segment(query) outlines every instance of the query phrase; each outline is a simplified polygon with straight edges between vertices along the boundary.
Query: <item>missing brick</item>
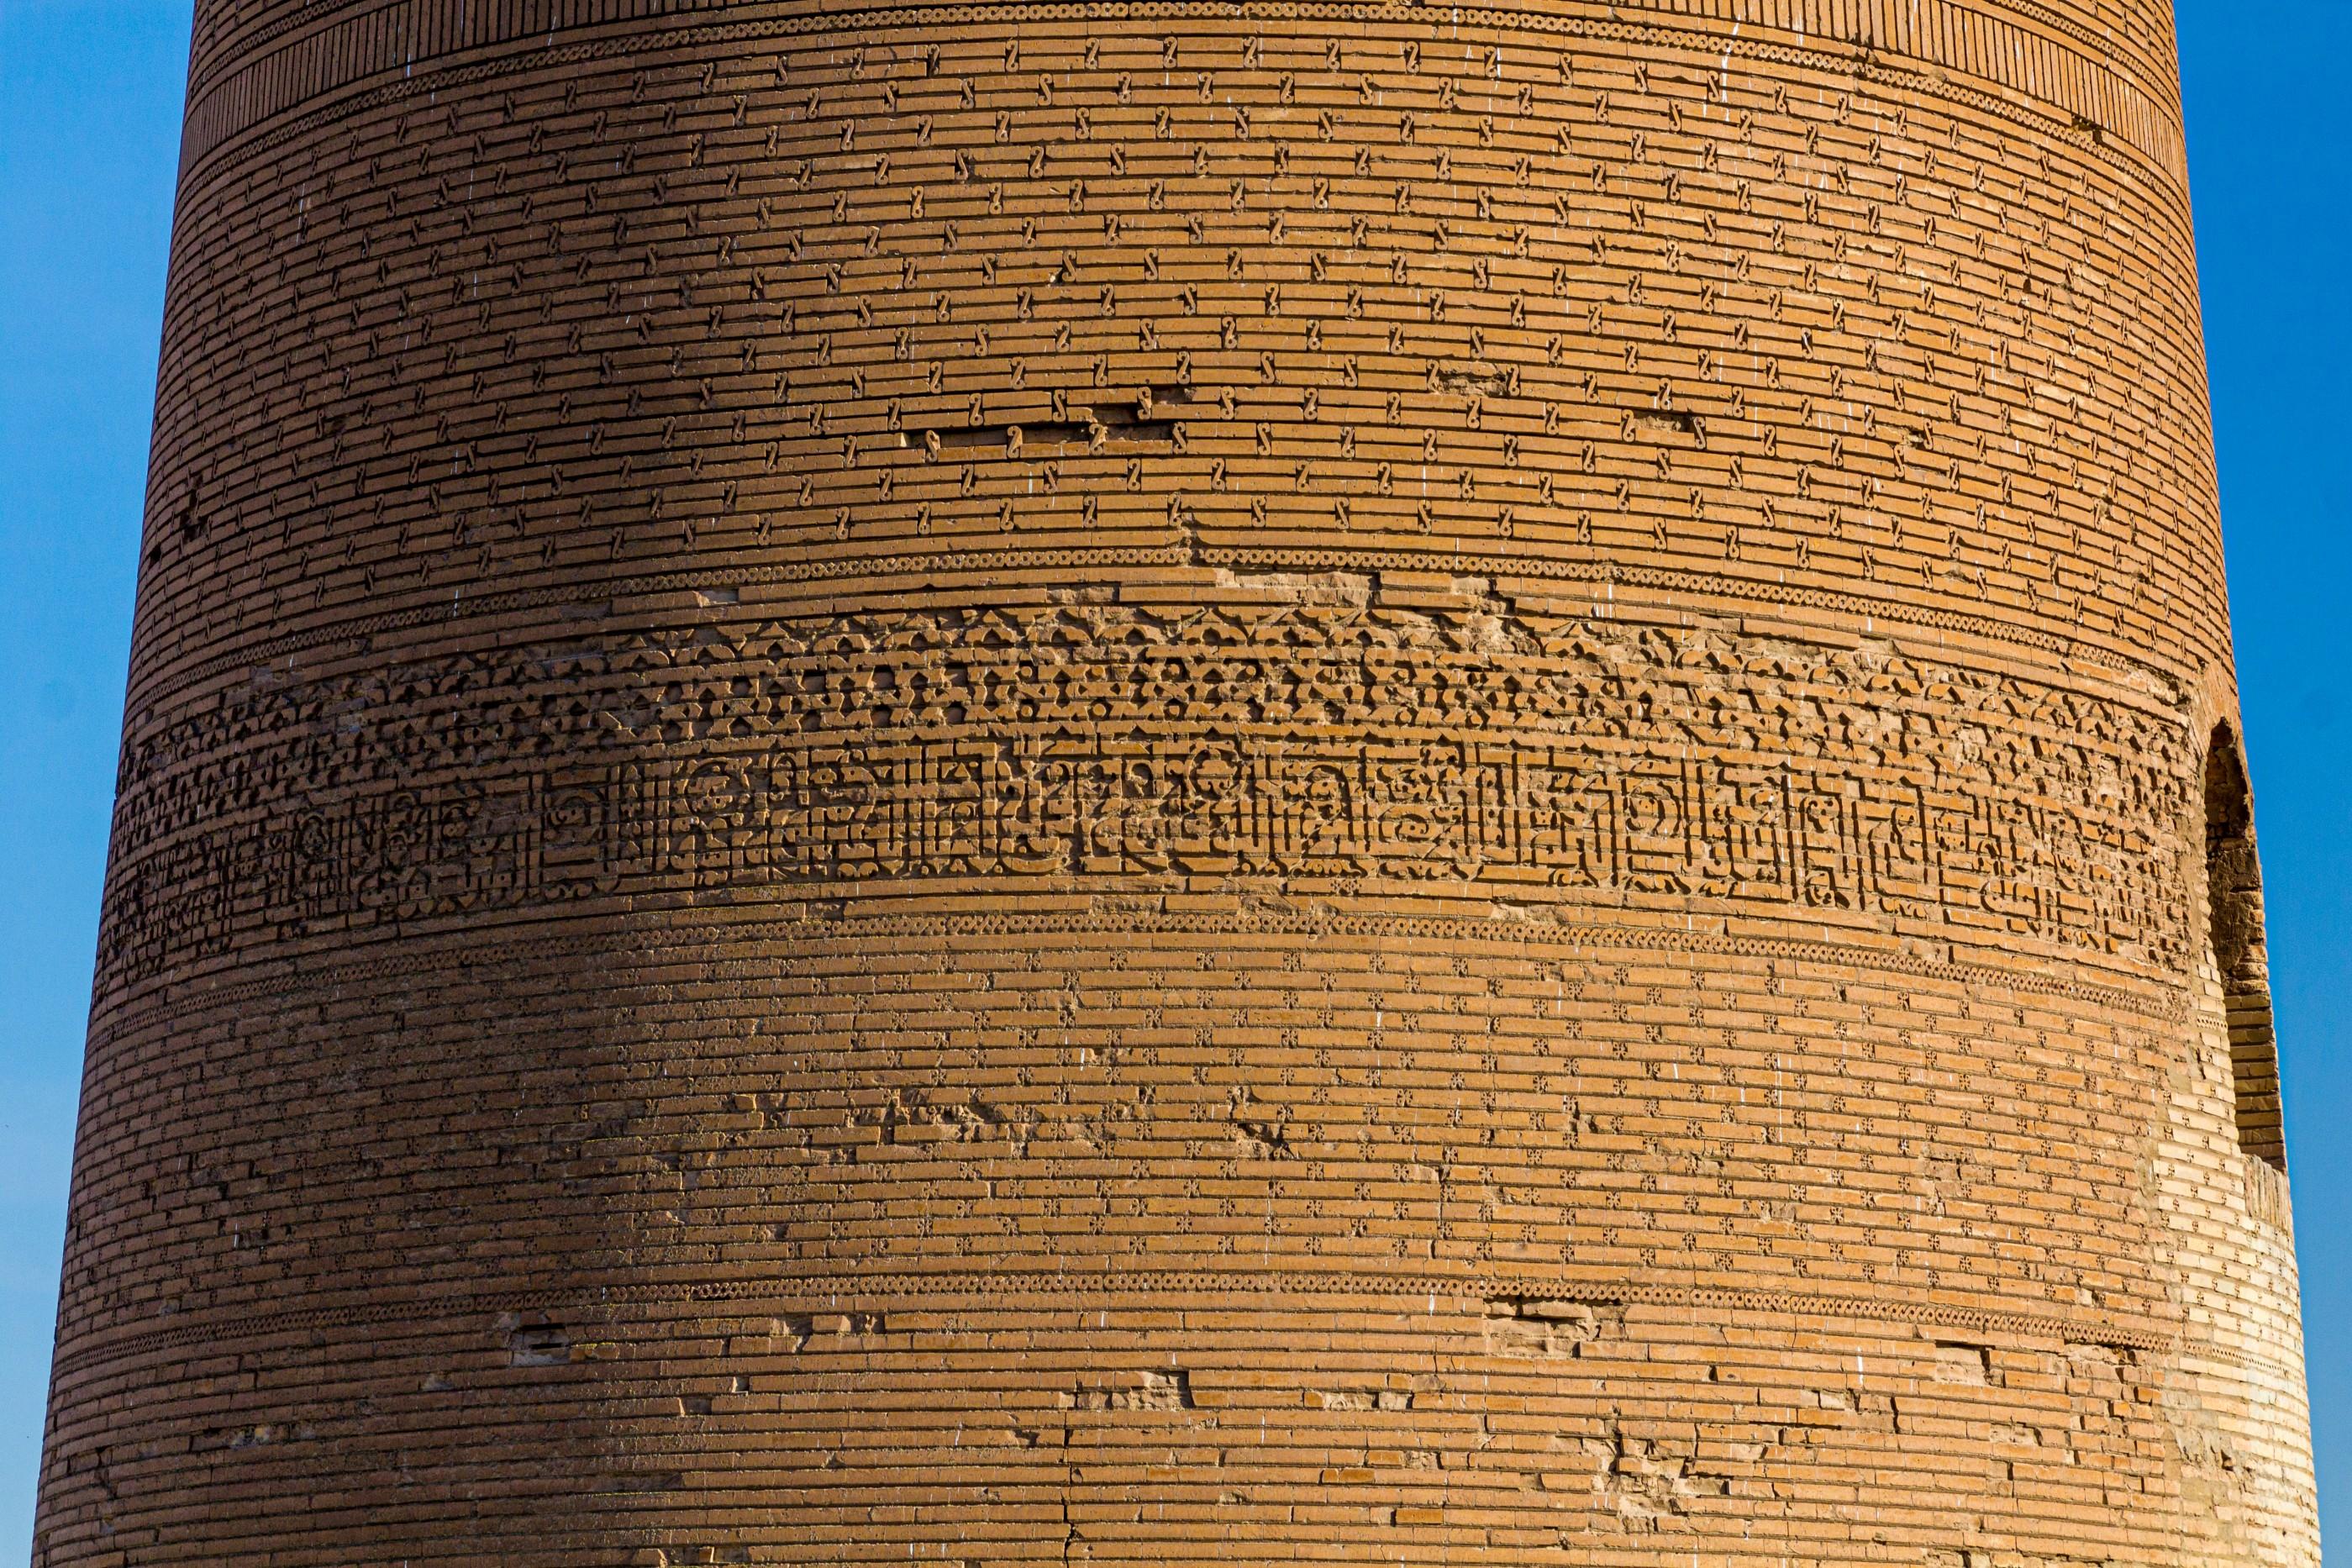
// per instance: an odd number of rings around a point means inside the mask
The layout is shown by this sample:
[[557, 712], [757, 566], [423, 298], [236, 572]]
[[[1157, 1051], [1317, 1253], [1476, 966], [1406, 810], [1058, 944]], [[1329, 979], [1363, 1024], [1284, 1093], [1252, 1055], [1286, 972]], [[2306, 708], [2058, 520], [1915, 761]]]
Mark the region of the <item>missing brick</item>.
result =
[[510, 1316], [504, 1321], [510, 1364], [520, 1368], [565, 1364], [572, 1359], [571, 1339], [562, 1325], [536, 1314], [520, 1320]]
[[1639, 433], [1654, 436], [1673, 435], [1697, 437], [1702, 432], [1698, 416], [1692, 411], [1668, 408], [1653, 408], [1633, 411], [1628, 416], [1628, 437]]
[[1110, 405], [1077, 410], [1068, 418], [1006, 422], [928, 429], [901, 435], [902, 445], [920, 447], [931, 458], [991, 456], [1011, 459], [1034, 458], [1085, 453], [1120, 453], [1174, 450], [1181, 437], [1177, 420], [1153, 415], [1161, 405], [1147, 395], [1132, 405]]

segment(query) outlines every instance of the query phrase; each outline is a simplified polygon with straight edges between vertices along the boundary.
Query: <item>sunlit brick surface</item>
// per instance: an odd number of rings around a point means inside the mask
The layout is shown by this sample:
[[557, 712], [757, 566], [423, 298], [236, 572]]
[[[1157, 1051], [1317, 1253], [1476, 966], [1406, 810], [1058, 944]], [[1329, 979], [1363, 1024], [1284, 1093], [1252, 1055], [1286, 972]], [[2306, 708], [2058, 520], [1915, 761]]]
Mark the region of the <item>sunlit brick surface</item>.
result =
[[200, 7], [116, 822], [35, 1564], [1223, 1563], [2123, 1565], [2317, 1563], [2293, 1255], [2226, 614], [2168, 6], [2157, 0], [1556, 0], [1498, 7], [1165, 0], [1033, 5], [208, 3]]

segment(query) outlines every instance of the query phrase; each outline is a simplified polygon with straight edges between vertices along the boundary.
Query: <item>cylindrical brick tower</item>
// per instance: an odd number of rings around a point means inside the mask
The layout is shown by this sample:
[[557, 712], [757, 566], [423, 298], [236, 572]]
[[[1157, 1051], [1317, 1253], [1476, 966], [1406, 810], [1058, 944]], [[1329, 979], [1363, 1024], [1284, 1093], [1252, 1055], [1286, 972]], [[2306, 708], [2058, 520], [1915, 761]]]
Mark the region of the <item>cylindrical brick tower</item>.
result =
[[79, 1564], [1768, 1564], [2012, 1568], [2316, 1563], [2314, 1499], [2249, 798], [2240, 754], [2169, 9], [2163, 0], [1528, 0], [1479, 6], [1302, 0], [698, 4], [692, 0], [204, 0], [197, 16], [141, 585], [35, 1563]]

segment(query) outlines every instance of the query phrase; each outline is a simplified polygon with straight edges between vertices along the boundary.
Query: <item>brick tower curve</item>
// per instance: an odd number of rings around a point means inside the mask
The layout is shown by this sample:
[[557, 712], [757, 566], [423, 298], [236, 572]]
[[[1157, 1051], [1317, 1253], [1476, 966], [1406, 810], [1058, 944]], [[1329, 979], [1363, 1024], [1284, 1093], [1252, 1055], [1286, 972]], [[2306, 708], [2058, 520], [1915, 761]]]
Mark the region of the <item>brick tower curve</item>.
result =
[[696, 4], [691, 0], [205, 0], [198, 5], [119, 798], [79, 1142], [35, 1563], [97, 1564], [1864, 1563], [1976, 1568], [2316, 1563], [2316, 1525], [2250, 805], [2240, 752], [2169, 7], [2160, 0], [1527, 0], [1475, 6], [1294, 0]]

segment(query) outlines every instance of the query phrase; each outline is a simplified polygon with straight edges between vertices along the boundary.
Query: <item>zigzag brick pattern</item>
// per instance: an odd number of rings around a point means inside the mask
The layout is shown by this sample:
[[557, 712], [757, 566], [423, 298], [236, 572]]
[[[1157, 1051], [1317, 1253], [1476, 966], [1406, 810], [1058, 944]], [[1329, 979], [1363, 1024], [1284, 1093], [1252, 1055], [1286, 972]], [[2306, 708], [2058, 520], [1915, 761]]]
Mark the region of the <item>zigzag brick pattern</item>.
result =
[[581, 0], [205, 3], [197, 15], [137, 621], [34, 1560], [36, 1564], [1379, 1563], [2068, 1568], [2316, 1563], [2316, 1524], [2259, 889], [2236, 715], [2169, 11], [2156, 0], [1518, 0], [1476, 7], [1288, 0], [933, 5]]

